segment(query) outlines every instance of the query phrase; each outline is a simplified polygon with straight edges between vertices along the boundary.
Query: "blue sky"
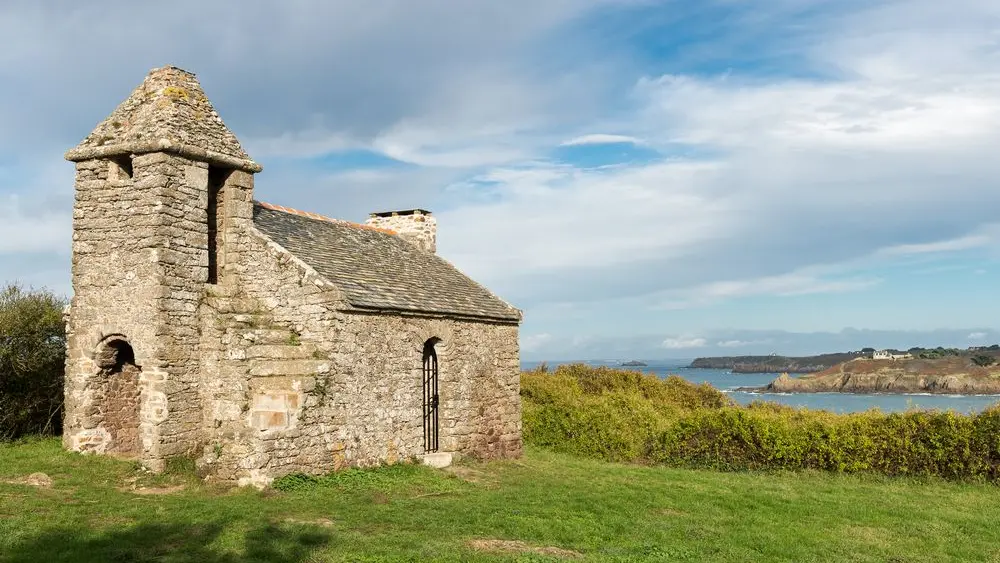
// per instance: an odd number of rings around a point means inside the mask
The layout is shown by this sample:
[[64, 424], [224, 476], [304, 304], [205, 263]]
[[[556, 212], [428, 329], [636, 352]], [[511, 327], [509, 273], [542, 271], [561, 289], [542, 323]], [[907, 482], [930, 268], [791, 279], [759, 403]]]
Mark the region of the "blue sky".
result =
[[811, 353], [866, 346], [969, 345], [1000, 342], [1000, 80], [1000, 4], [976, 0], [760, 1], [552, 0], [475, 1], [336, 0], [256, 3], [178, 1], [148, 6], [109, 0], [76, 6], [47, 0], [0, 4], [0, 124], [0, 281], [16, 280], [68, 294], [73, 166], [61, 158], [139, 84], [149, 69], [171, 63], [196, 73], [222, 117], [264, 169], [255, 182], [257, 199], [359, 221], [372, 211], [422, 207], [438, 215], [440, 254], [523, 310], [523, 359], [664, 358], [722, 354]]

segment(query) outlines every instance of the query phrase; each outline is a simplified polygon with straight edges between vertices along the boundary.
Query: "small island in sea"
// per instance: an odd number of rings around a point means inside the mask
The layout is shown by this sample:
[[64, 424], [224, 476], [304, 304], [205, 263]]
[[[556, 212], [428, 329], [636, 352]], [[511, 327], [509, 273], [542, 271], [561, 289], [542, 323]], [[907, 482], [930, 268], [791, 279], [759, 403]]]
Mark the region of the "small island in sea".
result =
[[628, 367], [644, 367], [648, 365], [647, 363], [641, 361], [635, 360], [631, 360], [620, 364], [621, 366]]
[[1000, 394], [1000, 346], [976, 347], [963, 350], [948, 348], [927, 349], [917, 348], [904, 352], [893, 350], [876, 351], [799, 377], [791, 377], [787, 370], [765, 387], [744, 390], [778, 393], [804, 393], [827, 392], [858, 393], [918, 393], [984, 395]]

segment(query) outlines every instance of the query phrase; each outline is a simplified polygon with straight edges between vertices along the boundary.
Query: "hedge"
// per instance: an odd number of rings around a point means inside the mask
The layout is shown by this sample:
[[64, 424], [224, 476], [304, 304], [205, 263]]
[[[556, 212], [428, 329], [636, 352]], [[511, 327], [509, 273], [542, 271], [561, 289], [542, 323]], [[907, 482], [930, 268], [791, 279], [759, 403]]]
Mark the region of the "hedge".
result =
[[608, 368], [592, 368], [580, 364], [560, 367], [551, 372], [544, 369], [522, 373], [522, 396], [524, 400], [524, 436], [527, 443], [600, 459], [726, 470], [791, 470], [812, 469], [839, 472], [872, 472], [890, 475], [938, 476], [951, 479], [971, 478], [1000, 480], [1000, 405], [972, 415], [943, 411], [919, 411], [885, 414], [875, 410], [844, 415], [758, 402], [745, 407], [735, 404], [722, 393], [706, 385], [694, 385], [674, 376], [663, 380], [653, 375]]

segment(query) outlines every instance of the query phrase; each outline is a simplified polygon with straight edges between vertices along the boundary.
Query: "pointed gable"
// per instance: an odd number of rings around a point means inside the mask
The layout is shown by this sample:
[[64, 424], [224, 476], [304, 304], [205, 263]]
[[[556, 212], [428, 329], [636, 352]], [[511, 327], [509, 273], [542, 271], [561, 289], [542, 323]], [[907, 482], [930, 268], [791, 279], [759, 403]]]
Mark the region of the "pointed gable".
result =
[[251, 159], [243, 149], [235, 135], [228, 129], [205, 94], [194, 74], [172, 66], [166, 66], [151, 71], [144, 80], [123, 103], [75, 148], [66, 153], [67, 160], [76, 161], [126, 154], [141, 154], [151, 152], [170, 152], [251, 172], [259, 172], [262, 168]]

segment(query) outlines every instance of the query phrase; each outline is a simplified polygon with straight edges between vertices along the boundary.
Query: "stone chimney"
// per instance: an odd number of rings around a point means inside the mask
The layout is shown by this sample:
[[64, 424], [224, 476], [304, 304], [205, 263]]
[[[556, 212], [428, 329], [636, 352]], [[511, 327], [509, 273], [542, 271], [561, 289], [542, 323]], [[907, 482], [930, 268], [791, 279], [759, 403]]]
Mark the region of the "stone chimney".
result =
[[417, 209], [409, 210], [373, 213], [365, 223], [370, 226], [393, 230], [397, 235], [427, 252], [436, 253], [436, 220], [429, 211]]

